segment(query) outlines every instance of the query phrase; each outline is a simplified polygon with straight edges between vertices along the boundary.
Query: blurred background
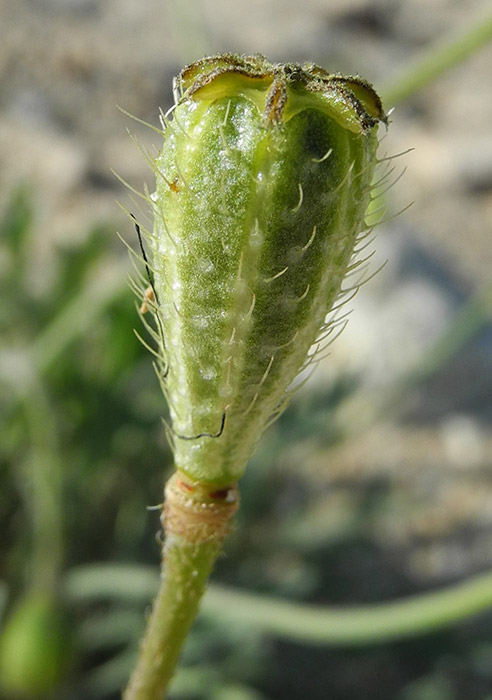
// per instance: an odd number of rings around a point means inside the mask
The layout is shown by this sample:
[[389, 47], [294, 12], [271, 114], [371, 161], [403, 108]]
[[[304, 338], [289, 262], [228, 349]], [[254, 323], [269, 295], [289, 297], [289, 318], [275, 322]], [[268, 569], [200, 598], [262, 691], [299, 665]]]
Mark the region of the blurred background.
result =
[[[141, 328], [127, 280], [132, 268], [116, 230], [134, 248], [138, 247], [132, 223], [116, 202], [140, 214], [112, 169], [139, 190], [154, 178], [126, 129], [146, 148], [159, 147], [159, 135], [120, 112], [117, 106], [158, 127], [158, 111], [172, 105], [171, 78], [189, 61], [217, 52], [265, 53], [272, 61], [313, 61], [334, 72], [359, 73], [388, 95], [410, 63], [435, 43], [461, 31], [491, 5], [477, 0], [247, 0], [3, 0], [0, 5], [0, 679], [2, 699], [115, 700], [127, 678], [157, 579], [159, 562], [159, 514], [146, 508], [159, 504], [172, 464], [161, 421], [167, 412], [148, 354], [132, 332]], [[349, 325], [285, 414], [264, 437], [242, 483], [242, 511], [212, 580], [252, 593], [329, 606], [377, 603], [443, 587], [492, 568], [492, 274], [492, 133], [490, 127], [492, 49], [489, 45], [396, 107], [381, 145], [381, 158], [415, 149], [390, 162], [392, 187], [384, 194], [387, 222], [378, 227], [371, 270], [388, 263], [354, 298]], [[225, 605], [222, 615], [201, 615], [193, 631], [170, 697], [197, 700], [486, 700], [492, 699], [492, 611], [443, 630], [409, 640], [351, 648], [304, 644], [229, 622]]]

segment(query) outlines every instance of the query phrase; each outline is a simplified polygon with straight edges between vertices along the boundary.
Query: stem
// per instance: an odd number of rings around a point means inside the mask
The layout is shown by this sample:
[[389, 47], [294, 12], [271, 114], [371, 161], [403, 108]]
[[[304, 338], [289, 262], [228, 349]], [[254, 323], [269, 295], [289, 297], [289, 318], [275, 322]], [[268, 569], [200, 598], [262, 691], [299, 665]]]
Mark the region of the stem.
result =
[[207, 580], [220, 549], [216, 542], [208, 542], [197, 545], [185, 545], [176, 538], [165, 546], [165, 569], [144, 640], [141, 647], [139, 661], [128, 687], [124, 695], [124, 700], [140, 700], [161, 699], [177, 664], [178, 658], [188, 632], [198, 611], [199, 602], [206, 588]]
[[429, 51], [408, 66], [398, 78], [393, 80], [381, 92], [384, 104], [388, 107], [392, 106], [405, 100], [433, 81], [449, 69], [460, 63], [487, 43], [492, 40], [492, 14], [490, 10], [465, 29], [464, 33], [437, 46], [433, 46]]
[[56, 587], [62, 567], [63, 555], [62, 529], [62, 477], [63, 471], [59, 451], [57, 430], [54, 418], [55, 412], [43, 385], [33, 369], [31, 380], [29, 398], [24, 401], [24, 408], [27, 421], [28, 439], [30, 443], [30, 451], [27, 461], [26, 485], [32, 533], [32, 548], [31, 567], [29, 573], [29, 581], [32, 588], [52, 594]]
[[166, 540], [163, 550], [163, 569], [160, 587], [141, 647], [138, 662], [123, 696], [124, 700], [162, 700], [174, 671], [188, 632], [195, 618], [213, 566], [220, 552], [229, 528], [229, 522], [238, 505], [236, 486], [218, 489], [212, 485], [200, 484], [189, 479], [182, 472], [176, 472], [167, 484], [163, 518]]
[[[492, 610], [492, 572], [488, 572], [433, 592], [427, 592], [392, 601], [362, 605], [335, 607], [293, 602], [215, 584], [210, 587], [203, 601], [202, 615], [214, 620], [220, 616], [231, 625], [250, 627], [257, 631], [300, 643], [333, 646], [361, 646], [417, 636], [440, 630], [467, 620], [471, 617]], [[64, 593], [73, 604], [87, 604], [101, 599], [134, 602], [155, 594], [158, 582], [157, 573], [150, 567], [117, 564], [81, 566], [71, 570], [65, 577]]]
[[473, 616], [490, 610], [492, 606], [492, 572], [487, 573], [434, 592], [428, 592], [389, 602], [336, 608], [285, 601], [270, 597], [238, 591], [224, 586], [214, 586], [207, 594], [204, 604], [204, 614], [214, 619], [219, 613], [232, 625], [244, 625], [281, 638], [307, 644], [354, 647], [386, 643], [395, 640], [414, 637], [444, 629]]

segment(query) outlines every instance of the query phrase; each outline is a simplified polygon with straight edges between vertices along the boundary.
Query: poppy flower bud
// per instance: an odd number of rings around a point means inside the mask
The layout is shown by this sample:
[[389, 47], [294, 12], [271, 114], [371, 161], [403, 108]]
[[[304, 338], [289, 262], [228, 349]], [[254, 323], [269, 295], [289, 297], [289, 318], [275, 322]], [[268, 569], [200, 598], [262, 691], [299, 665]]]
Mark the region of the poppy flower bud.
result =
[[217, 485], [234, 483], [240, 477], [260, 434], [287, 402], [289, 386], [310, 359], [309, 350], [327, 330], [325, 319], [338, 297], [364, 223], [376, 158], [378, 122], [387, 122], [378, 96], [370, 85], [360, 78], [332, 75], [312, 64], [271, 64], [261, 56], [220, 55], [199, 61], [184, 69], [176, 81], [177, 103], [165, 123], [164, 144], [155, 161], [156, 191], [151, 197], [155, 220], [152, 240], [155, 302], [164, 388], [169, 401], [173, 430], [176, 468], [192, 479]]

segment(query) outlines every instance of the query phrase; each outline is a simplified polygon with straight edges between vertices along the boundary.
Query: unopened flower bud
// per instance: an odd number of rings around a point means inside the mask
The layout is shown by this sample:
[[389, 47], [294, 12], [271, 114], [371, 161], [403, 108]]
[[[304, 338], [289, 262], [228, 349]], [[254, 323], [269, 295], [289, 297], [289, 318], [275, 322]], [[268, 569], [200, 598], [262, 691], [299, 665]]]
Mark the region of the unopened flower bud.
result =
[[177, 80], [178, 102], [166, 123], [163, 147], [155, 162], [157, 187], [151, 198], [156, 222], [152, 242], [156, 317], [161, 346], [163, 383], [169, 402], [173, 427], [176, 467], [193, 479], [221, 485], [235, 482], [240, 476], [261, 432], [287, 401], [289, 386], [306, 364], [310, 348], [326, 330], [325, 320], [338, 296], [364, 223], [376, 158], [378, 122], [386, 120], [379, 98], [370, 85], [360, 78], [331, 75], [313, 64], [270, 64], [261, 56], [224, 55], [203, 59], [184, 69]]

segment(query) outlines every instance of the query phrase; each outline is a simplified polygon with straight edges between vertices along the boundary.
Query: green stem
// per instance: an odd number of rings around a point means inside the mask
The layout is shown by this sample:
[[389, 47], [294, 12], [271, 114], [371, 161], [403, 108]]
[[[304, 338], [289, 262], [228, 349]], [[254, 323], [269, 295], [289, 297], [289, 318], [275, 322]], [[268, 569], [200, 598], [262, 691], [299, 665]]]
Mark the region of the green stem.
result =
[[238, 507], [236, 487], [219, 488], [215, 485], [196, 482], [178, 470], [167, 483], [162, 523], [167, 537], [163, 550], [163, 568], [160, 587], [140, 650], [138, 662], [123, 696], [123, 700], [162, 700], [177, 664], [180, 653], [192, 624], [197, 614], [201, 599], [206, 589], [208, 577], [219, 554], [228, 531], [228, 523]]
[[[398, 600], [359, 606], [343, 606], [337, 607], [297, 603], [217, 585], [211, 585], [204, 599], [201, 614], [214, 620], [219, 618], [231, 625], [245, 625], [257, 631], [302, 643], [335, 646], [361, 646], [416, 636], [440, 630], [492, 609], [492, 572], [488, 572], [434, 592], [427, 592]], [[91, 565], [74, 568], [65, 577], [65, 594], [75, 604], [86, 604], [102, 598], [133, 602], [154, 595], [159, 577], [151, 567], [120, 565]]]
[[123, 696], [124, 700], [162, 700], [166, 689], [175, 669], [185, 639], [198, 611], [199, 603], [206, 589], [207, 581], [221, 548], [221, 543], [216, 541], [189, 544], [179, 537], [172, 537], [167, 540], [164, 550], [165, 564], [159, 590], [141, 647], [139, 660], [128, 687]]
[[361, 646], [417, 636], [445, 628], [492, 608], [492, 573], [487, 573], [443, 590], [416, 595], [397, 601], [335, 609], [327, 607], [295, 603], [264, 596], [236, 591], [230, 588], [215, 586], [208, 592], [204, 602], [203, 613], [213, 618], [219, 614], [231, 624], [242, 624], [282, 638], [310, 644], [346, 646]]
[[433, 46], [429, 51], [408, 66], [400, 76], [390, 82], [382, 91], [383, 104], [390, 107], [405, 100], [433, 81], [442, 74], [467, 58], [487, 43], [492, 40], [492, 14], [490, 10], [468, 27], [459, 36], [437, 46]]
[[31, 446], [27, 461], [26, 487], [32, 534], [32, 553], [29, 577], [31, 588], [52, 594], [55, 589], [62, 569], [63, 553], [62, 530], [62, 467], [59, 452], [58, 437], [54, 417], [54, 411], [43, 385], [33, 368], [31, 379], [29, 398], [24, 401], [24, 408], [27, 421], [27, 435]]

